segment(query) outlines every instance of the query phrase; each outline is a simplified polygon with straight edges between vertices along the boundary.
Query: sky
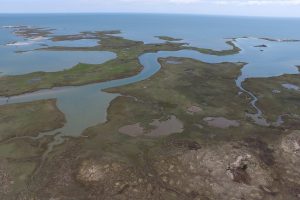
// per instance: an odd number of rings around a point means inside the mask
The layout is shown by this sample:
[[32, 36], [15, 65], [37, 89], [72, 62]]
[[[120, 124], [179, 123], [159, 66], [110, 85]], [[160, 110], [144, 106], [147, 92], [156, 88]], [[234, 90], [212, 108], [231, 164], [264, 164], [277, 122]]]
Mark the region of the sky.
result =
[[188, 14], [223, 15], [254, 16], [286, 17], [300, 17], [300, 0], [0, 0], [0, 13], [67, 13], [82, 12], [87, 13], [92, 12], [111, 13], [109, 12], [128, 13], [126, 12], [135, 13], [181, 13]]

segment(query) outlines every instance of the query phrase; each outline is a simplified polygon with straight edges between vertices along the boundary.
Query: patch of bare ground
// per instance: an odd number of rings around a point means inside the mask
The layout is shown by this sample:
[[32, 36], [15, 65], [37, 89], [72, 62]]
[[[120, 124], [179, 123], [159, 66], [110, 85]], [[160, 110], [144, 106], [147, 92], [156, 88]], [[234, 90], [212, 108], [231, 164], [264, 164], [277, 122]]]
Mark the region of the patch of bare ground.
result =
[[12, 188], [12, 181], [8, 172], [8, 165], [6, 160], [1, 159], [0, 162], [0, 194], [6, 194], [10, 192]]
[[187, 113], [191, 114], [195, 114], [203, 112], [203, 109], [201, 107], [193, 105], [194, 106], [190, 106], [187, 110]]
[[83, 184], [89, 187], [94, 191], [96, 196], [101, 195], [105, 199], [154, 199], [156, 195], [155, 193], [156, 187], [155, 185], [151, 184], [151, 175], [147, 176], [146, 174], [139, 173], [136, 169], [125, 164], [120, 162], [106, 161], [85, 160], [80, 166], [79, 170], [77, 174], [77, 179]]
[[222, 145], [215, 145], [195, 150], [186, 151], [176, 156], [164, 157], [159, 157], [155, 163], [155, 168], [161, 178], [168, 186], [197, 199], [266, 199], [266, 193], [260, 188], [269, 188], [271, 192], [273, 179], [265, 164], [254, 154], [249, 151], [245, 148], [235, 148], [235, 146], [230, 144], [224, 144]]
[[289, 186], [290, 193], [296, 198], [300, 199], [300, 144], [300, 132], [299, 130], [295, 130], [282, 137], [281, 141], [277, 150], [276, 151], [276, 155], [278, 162], [279, 167], [282, 169], [281, 174], [283, 178], [283, 183], [288, 186]]

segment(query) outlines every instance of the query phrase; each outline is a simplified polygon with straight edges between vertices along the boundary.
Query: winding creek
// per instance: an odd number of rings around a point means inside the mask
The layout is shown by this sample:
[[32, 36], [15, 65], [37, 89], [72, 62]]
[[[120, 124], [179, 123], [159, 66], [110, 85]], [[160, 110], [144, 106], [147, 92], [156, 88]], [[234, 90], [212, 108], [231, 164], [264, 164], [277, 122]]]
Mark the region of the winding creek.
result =
[[[267, 77], [276, 76], [284, 74], [295, 74], [299, 72], [295, 66], [300, 63], [300, 59], [294, 59], [297, 58], [295, 49], [299, 48], [299, 42], [291, 43], [273, 42], [252, 38], [247, 39], [237, 39], [234, 43], [243, 50], [238, 54], [227, 56], [216, 56], [204, 54], [192, 50], [170, 51], [162, 51], [154, 53], [147, 53], [139, 57], [140, 62], [144, 68], [140, 73], [134, 76], [122, 79], [74, 87], [63, 87], [46, 90], [42, 90], [35, 92], [7, 98], [0, 98], [0, 105], [18, 103], [28, 102], [45, 99], [57, 99], [57, 106], [65, 115], [67, 121], [64, 127], [59, 129], [39, 134], [35, 139], [48, 135], [54, 135], [54, 141], [50, 144], [47, 152], [51, 151], [54, 146], [62, 143], [65, 137], [77, 137], [81, 135], [83, 131], [87, 128], [106, 121], [106, 111], [111, 101], [119, 95], [105, 92], [103, 90], [109, 88], [121, 86], [138, 82], [146, 79], [158, 72], [161, 67], [157, 59], [163, 57], [181, 57], [190, 58], [210, 63], [227, 62], [244, 62], [248, 63], [242, 69], [241, 75], [236, 80], [236, 84], [242, 92], [248, 93], [253, 99], [251, 103], [256, 110], [256, 114], [248, 115], [254, 119], [257, 124], [264, 125], [270, 125], [262, 116], [262, 111], [256, 106], [257, 98], [251, 92], [244, 89], [242, 84], [245, 79], [253, 77]], [[97, 63], [102, 63], [114, 58], [115, 54], [108, 52], [95, 52], [100, 58]], [[278, 55], [282, 52], [280, 48], [285, 48], [290, 50], [290, 54], [286, 53], [283, 57], [278, 56], [274, 58], [274, 52]], [[254, 47], [255, 44], [260, 44], [262, 43], [270, 46], [264, 50]], [[59, 54], [63, 52], [56, 52]]]

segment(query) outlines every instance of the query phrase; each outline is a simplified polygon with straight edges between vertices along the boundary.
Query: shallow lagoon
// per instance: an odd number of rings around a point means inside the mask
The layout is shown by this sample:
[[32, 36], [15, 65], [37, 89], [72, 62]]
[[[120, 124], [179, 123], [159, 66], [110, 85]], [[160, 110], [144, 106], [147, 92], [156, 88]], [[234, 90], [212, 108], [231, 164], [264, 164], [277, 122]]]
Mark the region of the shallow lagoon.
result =
[[46, 43], [45, 44], [49, 46], [56, 46], [73, 47], [92, 47], [98, 45], [99, 40], [85, 39], [82, 39], [78, 40], [62, 41], [53, 41], [55, 42], [49, 41]]
[[115, 58], [117, 56], [113, 53], [109, 52], [78, 52], [64, 51], [60, 52], [54, 51], [31, 51], [19, 53], [14, 52], [21, 48], [9, 46], [2, 46], [0, 49], [1, 58], [0, 59], [0, 69], [1, 75], [15, 75], [22, 74], [39, 71], [51, 72], [58, 71], [70, 68], [74, 66], [79, 63], [97, 64], [102, 63]]

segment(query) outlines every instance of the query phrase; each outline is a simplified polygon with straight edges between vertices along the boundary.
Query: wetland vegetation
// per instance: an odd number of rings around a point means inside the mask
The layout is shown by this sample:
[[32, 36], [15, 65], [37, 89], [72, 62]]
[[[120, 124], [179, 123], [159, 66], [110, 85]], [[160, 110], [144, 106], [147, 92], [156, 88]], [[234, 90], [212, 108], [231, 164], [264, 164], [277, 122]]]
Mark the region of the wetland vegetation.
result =
[[[51, 40], [56, 41], [76, 40], [85, 39], [98, 39], [100, 44], [93, 47], [47, 47], [37, 50], [66, 51], [109, 51], [116, 54], [117, 58], [101, 64], [88, 64], [80, 63], [72, 68], [66, 70], [55, 72], [36, 72], [28, 74], [13, 76], [2, 76], [0, 80], [0, 96], [12, 96], [35, 91], [42, 89], [47, 89], [62, 86], [75, 86], [88, 84], [98, 82], [102, 82], [132, 76], [141, 71], [143, 67], [139, 62], [139, 57], [143, 54], [151, 52], [164, 51], [175, 51], [185, 49], [195, 50], [205, 54], [218, 55], [228, 55], [237, 53], [241, 50], [233, 44], [232, 40], [226, 43], [232, 47], [232, 49], [220, 51], [216, 51], [209, 49], [184, 46], [186, 43], [173, 43], [169, 42], [158, 44], [144, 44], [143, 42], [130, 40], [114, 35], [121, 32], [117, 31], [104, 31], [102, 32], [86, 32], [76, 35], [53, 36]], [[31, 85], [31, 80], [37, 79], [41, 80]], [[31, 32], [28, 32], [28, 37], [31, 36]], [[35, 32], [35, 29], [28, 29], [32, 31]]]
[[[63, 113], [58, 108], [54, 99], [15, 104], [0, 105], [0, 181], [0, 199], [169, 199], [300, 199], [300, 132], [300, 94], [298, 89], [292, 89], [300, 86], [299, 73], [266, 78], [250, 78], [242, 83], [244, 88], [254, 94], [258, 100], [256, 105], [263, 113], [262, 117], [269, 121], [276, 121], [280, 115], [283, 122], [278, 125], [260, 126], [245, 114], [256, 112], [251, 103], [253, 97], [237, 88], [236, 81], [246, 63], [238, 62], [209, 63], [185, 57], [165, 57], [158, 60], [161, 67], [157, 73], [149, 78], [129, 85], [107, 88], [104, 92], [119, 94], [110, 103], [107, 113], [107, 121], [88, 128], [77, 138], [66, 138], [63, 144], [57, 146], [44, 158], [44, 154], [56, 135], [48, 135], [37, 137], [41, 133], [61, 128], [67, 121]], [[28, 37], [33, 35], [50, 36], [52, 41], [62, 41], [86, 39], [98, 39], [99, 45], [91, 47], [74, 47], [56, 46], [40, 48], [36, 51], [111, 51], [118, 57], [105, 63], [93, 65], [81, 63], [70, 69], [54, 72], [37, 72], [14, 76], [0, 76], [0, 95], [9, 97], [48, 88], [67, 86], [76, 86], [128, 77], [139, 73], [144, 68], [139, 59], [142, 54], [161, 51], [176, 51], [185, 49], [218, 56], [222, 56], [239, 53], [241, 49], [231, 40], [226, 42], [232, 49], [218, 51], [202, 48], [192, 47], [166, 36], [159, 37], [167, 42], [158, 44], [147, 44], [117, 36], [118, 31], [84, 32], [74, 35], [49, 35], [48, 29], [27, 29], [23, 28], [16, 33]], [[291, 88], [284, 87], [284, 84], [291, 84]]]

